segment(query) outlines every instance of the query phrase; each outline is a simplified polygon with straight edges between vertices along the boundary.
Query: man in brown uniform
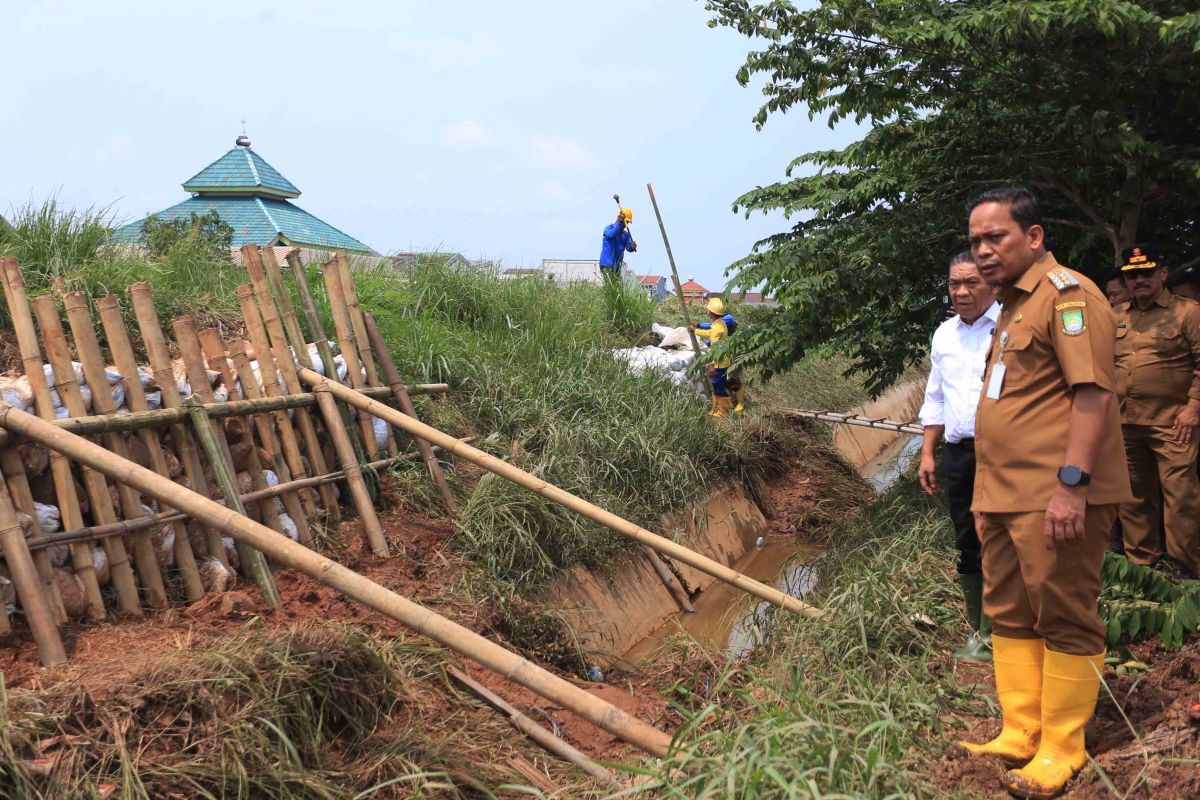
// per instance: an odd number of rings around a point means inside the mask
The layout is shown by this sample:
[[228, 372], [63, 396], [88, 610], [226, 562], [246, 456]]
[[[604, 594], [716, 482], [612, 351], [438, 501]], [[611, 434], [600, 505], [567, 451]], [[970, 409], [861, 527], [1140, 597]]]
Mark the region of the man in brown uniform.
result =
[[1052, 798], [1086, 762], [1084, 727], [1094, 711], [1105, 650], [1105, 633], [1097, 608], [1102, 560], [1118, 504], [1130, 498], [1114, 385], [1113, 346], [1115, 319], [1104, 294], [1088, 278], [1060, 266], [1046, 249], [1041, 213], [1036, 199], [1025, 189], [997, 189], [970, 202], [970, 244], [983, 278], [997, 287], [1003, 308], [991, 348], [976, 422], [977, 466], [973, 509], [983, 544], [984, 610], [993, 620], [994, 671], [1004, 725], [998, 737], [984, 744], [960, 743], [968, 752], [997, 756], [1024, 767], [1006, 773], [1008, 791], [1025, 797]]
[[1198, 440], [1195, 429], [1200, 423], [1200, 303], [1171, 294], [1166, 287], [1167, 267], [1156, 245], [1146, 243], [1125, 250], [1122, 274], [1133, 300], [1117, 307], [1116, 356], [1117, 393], [1121, 403], [1124, 442], [1134, 499], [1120, 508], [1126, 556], [1137, 563], [1151, 565], [1163, 557], [1159, 539], [1160, 523], [1165, 534], [1167, 555], [1179, 571], [1194, 577], [1200, 570], [1200, 480], [1197, 473]]

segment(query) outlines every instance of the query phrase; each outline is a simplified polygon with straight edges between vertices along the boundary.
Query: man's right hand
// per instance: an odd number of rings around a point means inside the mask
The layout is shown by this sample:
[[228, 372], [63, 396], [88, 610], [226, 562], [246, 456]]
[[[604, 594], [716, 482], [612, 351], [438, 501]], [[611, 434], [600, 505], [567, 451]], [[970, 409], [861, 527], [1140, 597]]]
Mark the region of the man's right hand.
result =
[[933, 454], [922, 452], [920, 460], [918, 473], [921, 487], [927, 495], [933, 496], [940, 491], [940, 487], [937, 481], [936, 474], [936, 461]]

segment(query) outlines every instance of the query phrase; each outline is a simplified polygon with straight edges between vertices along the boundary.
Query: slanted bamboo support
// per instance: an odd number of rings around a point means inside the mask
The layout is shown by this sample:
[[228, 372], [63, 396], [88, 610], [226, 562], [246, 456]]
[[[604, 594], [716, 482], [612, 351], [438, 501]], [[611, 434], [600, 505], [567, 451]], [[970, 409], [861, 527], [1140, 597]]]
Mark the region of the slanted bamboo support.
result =
[[[101, 415], [114, 415], [116, 410], [108, 381], [103, 357], [95, 332], [95, 323], [91, 313], [89, 298], [84, 292], [74, 292], [64, 295], [64, 305], [76, 350], [87, 383], [91, 386], [93, 409]], [[147, 604], [154, 610], [164, 610], [168, 605], [165, 586], [153, 544], [147, 532], [139, 532], [132, 535], [131, 540], [134, 561]], [[142, 499], [132, 488], [118, 484], [116, 488], [122, 517], [133, 518], [144, 514]], [[121, 433], [110, 433], [103, 436], [105, 446], [119, 457], [128, 458], [128, 449]], [[138, 381], [136, 370], [132, 380]]]
[[[0, 265], [3, 271], [5, 297], [21, 354], [23, 367], [30, 385], [38, 415], [44, 420], [55, 420], [56, 416], [44, 368], [39, 342], [17, 259], [8, 256]], [[84, 525], [70, 463], [62, 454], [51, 451], [50, 456], [50, 467], [55, 488], [56, 498], [64, 528], [75, 528]], [[99, 621], [105, 617], [105, 610], [94, 566], [92, 546], [80, 542], [70, 547], [73, 570], [82, 583], [87, 607], [86, 615], [90, 621]]]
[[[336, 380], [336, 367], [323, 324], [307, 279], [307, 274], [296, 251], [292, 249], [286, 257], [293, 276], [309, 335], [312, 339], [326, 375]], [[297, 341], [304, 344], [306, 340], [301, 330], [296, 330], [293, 335], [293, 347]], [[315, 365], [299, 360], [300, 365], [315, 370]]]
[[175, 483], [133, 463], [122, 460], [98, 446], [62, 430], [23, 411], [0, 403], [0, 425], [27, 437], [164, 502], [168, 502], [190, 516], [200, 519], [253, 548], [269, 554], [272, 558], [413, 629], [573, 713], [654, 756], [667, 756], [672, 737], [466, 628], [334, 562], [197, 493], [181, 490]]
[[[54, 299], [51, 295], [43, 295], [32, 299], [31, 303], [42, 334], [42, 340], [55, 376], [56, 389], [70, 415], [83, 416], [86, 411]], [[111, 581], [117, 593], [120, 612], [137, 617], [143, 616], [136, 580], [123, 541], [116, 537], [104, 540], [103, 545], [109, 564]], [[106, 481], [102, 475], [84, 467], [82, 477], [93, 518], [98, 524], [107, 524], [117, 521]], [[108, 384], [105, 380], [97, 391], [108, 391]]]
[[[347, 368], [347, 375], [351, 386], [357, 390], [365, 389], [364, 371], [346, 303], [346, 297], [335, 257], [324, 265], [324, 275], [331, 313], [341, 353]], [[360, 433], [362, 437], [364, 453], [375, 453], [374, 431], [370, 417], [360, 412], [356, 416]], [[336, 374], [326, 376], [333, 380], [337, 380]]]
[[27, 547], [24, 532], [18, 520], [16, 511], [6, 490], [0, 489], [0, 546], [28, 624], [35, 640], [43, 666], [50, 667], [66, 663], [67, 659], [51, 607], [43, 592], [33, 560]]
[[[118, 299], [115, 295], [108, 295], [96, 301], [107, 341], [118, 371], [127, 377], [125, 388], [128, 407], [135, 413], [149, 411], [149, 405], [140, 377], [132, 345], [126, 330]], [[174, 539], [173, 552], [175, 564], [182, 579], [185, 596], [190, 603], [202, 598], [205, 593], [185, 524], [181, 519], [172, 523]], [[158, 431], [144, 427], [136, 432], [148, 452], [152, 469], [166, 478], [169, 474]], [[160, 512], [171, 513], [170, 506], [160, 506]]]
[[388, 556], [388, 547], [359, 465], [352, 448], [348, 431], [342, 424], [342, 420], [333, 396], [324, 387], [313, 387], [328, 431], [351, 494], [352, 501], [360, 517], [366, 538], [373, 553], [380, 556]]
[[[379, 364], [401, 411], [414, 419], [419, 419], [410, 397], [383, 338], [374, 319], [369, 313], [364, 316], [364, 331], [379, 360]], [[457, 501], [447, 482], [438, 460], [433, 454], [429, 443], [421, 437], [414, 437], [416, 445], [429, 472], [442, 497], [446, 509], [451, 516], [457, 516], [459, 509]]]
[[[281, 387], [278, 381], [284, 370], [277, 369], [276, 360], [273, 356], [266, 326], [254, 298], [253, 288], [248, 285], [241, 285], [235, 289], [251, 343], [255, 350], [264, 391], [268, 398], [288, 394], [300, 394], [288, 383]], [[308, 408], [296, 410], [295, 418], [313, 474], [322, 474], [329, 471]], [[302, 476], [306, 474], [300, 457], [297, 440], [291, 426], [291, 421], [286, 414], [275, 414], [281, 435], [281, 442], [293, 476]], [[341, 517], [335, 493], [330, 485], [322, 485], [319, 490], [322, 505], [330, 522], [335, 525]]]
[[[6, 486], [17, 510], [28, 515], [33, 519], [37, 520], [37, 512], [23, 464], [19, 455], [13, 447], [0, 450], [0, 470], [3, 474]], [[47, 553], [39, 549], [31, 553], [46, 597], [57, 624], [61, 625], [68, 619], [54, 570]], [[43, 535], [40, 529], [34, 536]]]
[[415, 437], [420, 437], [503, 478], [586, 517], [616, 532], [757, 597], [785, 609], [810, 618], [823, 617], [823, 611], [749, 577], [666, 538], [662, 537], [484, 452], [465, 444], [442, 432], [338, 383], [329, 381], [313, 371], [305, 369], [300, 371], [301, 380], [314, 387], [323, 386], [340, 400], [365, 412], [378, 416]]
[[[142, 281], [129, 286], [128, 291], [147, 353], [152, 374], [161, 392], [163, 410], [180, 414], [170, 429], [187, 482], [193, 490], [207, 493], [207, 481], [201, 459], [188, 426], [190, 418], [182, 407], [182, 397], [175, 377], [169, 350], [152, 297], [149, 283]], [[205, 525], [203, 530], [210, 557], [217, 559], [224, 568], [231, 568], [220, 532]]]

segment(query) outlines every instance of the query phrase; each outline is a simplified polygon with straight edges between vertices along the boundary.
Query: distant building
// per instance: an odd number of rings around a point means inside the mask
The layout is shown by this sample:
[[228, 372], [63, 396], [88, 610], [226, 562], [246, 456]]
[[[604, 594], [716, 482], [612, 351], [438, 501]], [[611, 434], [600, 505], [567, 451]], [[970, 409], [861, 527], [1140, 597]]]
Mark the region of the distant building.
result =
[[501, 280], [510, 280], [533, 277], [541, 277], [543, 273], [540, 268], [509, 268], [500, 273]]
[[[599, 285], [602, 281], [598, 259], [543, 259], [541, 263], [541, 271], [545, 277], [552, 279], [560, 283], [589, 283]], [[627, 266], [622, 273], [626, 280], [636, 281], [634, 274]]]
[[683, 302], [688, 305], [697, 304], [703, 305], [710, 295], [709, 291], [695, 280], [693, 276], [689, 276], [688, 280], [681, 285], [681, 289], [683, 297]]
[[[301, 191], [252, 149], [248, 138], [244, 134], [236, 139], [235, 147], [183, 183], [184, 190], [192, 193], [192, 197], [176, 205], [152, 215], [170, 220], [205, 214], [214, 209], [233, 230], [233, 249], [248, 244], [309, 250], [330, 251], [340, 248], [356, 254], [379, 255], [364, 243], [312, 215], [289, 201], [300, 195]], [[116, 241], [131, 245], [141, 244], [143, 219], [117, 229], [114, 236]]]
[[760, 292], [742, 292], [744, 293], [732, 294], [730, 296], [731, 300], [742, 303], [746, 305], [759, 306], [778, 306], [779, 304], [775, 298], [766, 296]]
[[638, 277], [639, 282], [649, 299], [657, 303], [663, 302], [670, 294], [667, 288], [667, 281], [665, 277], [660, 275], [646, 275]]

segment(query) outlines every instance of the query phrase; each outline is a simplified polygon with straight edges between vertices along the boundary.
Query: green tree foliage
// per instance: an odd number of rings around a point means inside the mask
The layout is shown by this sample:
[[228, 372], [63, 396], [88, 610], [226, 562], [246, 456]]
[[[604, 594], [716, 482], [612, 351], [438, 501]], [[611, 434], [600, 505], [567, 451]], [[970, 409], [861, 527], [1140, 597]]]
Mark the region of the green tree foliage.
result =
[[803, 11], [784, 1], [753, 5], [745, 0], [710, 0], [711, 26], [728, 26], [761, 43], [737, 73], [743, 86], [761, 79], [766, 100], [754, 122], [800, 108], [835, 125], [846, 120], [866, 126], [863, 138], [842, 149], [807, 152], [789, 165], [786, 180], [750, 191], [735, 202], [735, 211], [781, 211], [795, 221], [790, 229], [758, 243], [750, 255], [732, 266], [733, 284], [747, 289], [761, 284], [781, 302], [780, 313], [741, 343], [742, 357], [763, 367], [768, 374], [787, 368], [812, 348], [826, 343], [848, 354], [878, 392], [920, 356], [941, 311], [947, 259], [966, 245], [964, 201], [982, 189], [1003, 184], [1025, 184], [1040, 194], [1048, 219], [1051, 244], [1058, 258], [1095, 275], [1114, 262], [1121, 249], [1140, 239], [1158, 238], [1177, 265], [1200, 253], [1195, 201], [1200, 177], [1200, 3], [1151, 0], [827, 0]]
[[228, 260], [233, 237], [233, 230], [214, 209], [202, 215], [192, 214], [187, 217], [165, 218], [155, 215], [148, 216], [142, 224], [143, 244], [153, 256], [163, 257], [179, 244], [185, 242], [191, 247], [212, 256], [222, 256]]

